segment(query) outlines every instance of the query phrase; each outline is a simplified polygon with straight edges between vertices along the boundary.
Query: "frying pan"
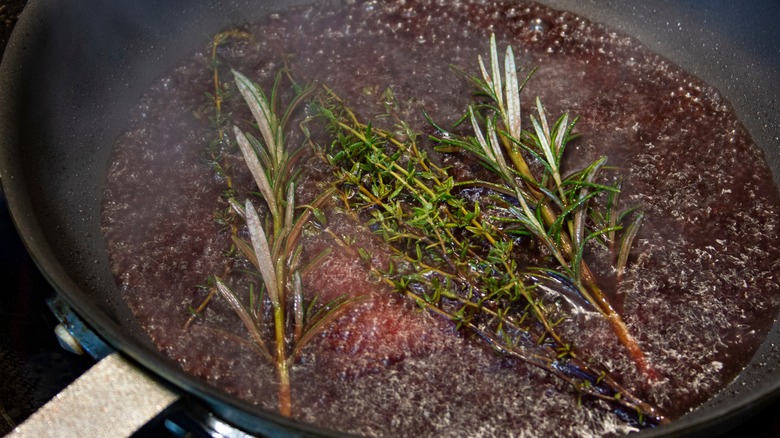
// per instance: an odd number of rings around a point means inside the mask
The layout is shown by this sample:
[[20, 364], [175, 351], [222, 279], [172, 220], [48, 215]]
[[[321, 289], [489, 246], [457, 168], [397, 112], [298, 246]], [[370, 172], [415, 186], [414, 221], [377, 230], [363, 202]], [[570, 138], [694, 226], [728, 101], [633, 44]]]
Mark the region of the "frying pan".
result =
[[[253, 433], [297, 432], [310, 435], [328, 433], [256, 408], [187, 375], [153, 348], [123, 303], [111, 275], [99, 225], [103, 180], [111, 148], [123, 129], [131, 107], [150, 84], [223, 27], [299, 2], [220, 0], [194, 2], [138, 0], [132, 2], [47, 0], [29, 2], [9, 43], [0, 70], [0, 178], [14, 221], [32, 257], [60, 294], [105, 341], [157, 377], [200, 400], [223, 419]], [[544, 3], [569, 10], [638, 38], [649, 47], [721, 90], [734, 107], [756, 143], [763, 148], [777, 181], [780, 170], [779, 78], [780, 5], [774, 0], [755, 0], [749, 6], [727, 0], [653, 1], [642, 2], [554, 0]], [[727, 428], [780, 394], [780, 325], [776, 322], [753, 360], [734, 383], [702, 407], [667, 426], [642, 432], [642, 436], [712, 435]]]

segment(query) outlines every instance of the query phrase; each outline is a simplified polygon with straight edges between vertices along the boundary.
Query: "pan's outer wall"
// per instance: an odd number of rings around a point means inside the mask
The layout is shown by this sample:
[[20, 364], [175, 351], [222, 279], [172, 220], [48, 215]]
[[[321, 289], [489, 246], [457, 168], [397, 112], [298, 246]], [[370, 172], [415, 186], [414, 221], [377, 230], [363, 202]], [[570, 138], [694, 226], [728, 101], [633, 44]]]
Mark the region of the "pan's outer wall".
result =
[[[296, 2], [247, 1], [169, 2], [138, 0], [131, 2], [70, 2], [66, 0], [30, 1], [7, 48], [0, 73], [0, 177], [17, 227], [41, 270], [77, 311], [110, 343], [172, 383], [203, 398], [227, 419], [257, 433], [290, 431], [295, 425], [257, 410], [187, 376], [153, 349], [118, 297], [99, 230], [100, 205], [104, 175], [112, 145], [125, 126], [126, 115], [152, 81], [174, 66], [184, 55], [206, 44], [209, 36], [228, 24], [236, 24]], [[774, 0], [755, 0], [749, 6], [722, 0], [621, 2], [617, 1], [583, 2], [572, 0], [552, 0], [544, 3], [575, 12], [639, 38], [643, 43], [721, 90], [734, 106], [756, 142], [765, 150], [776, 180], [780, 174], [780, 127], [777, 122], [780, 70], [780, 28], [775, 23], [780, 17], [780, 4]], [[739, 376], [738, 382], [702, 410], [659, 430], [642, 432], [643, 436], [694, 434], [711, 435], [780, 392], [780, 377], [778, 351], [778, 328], [777, 323], [752, 366]]]

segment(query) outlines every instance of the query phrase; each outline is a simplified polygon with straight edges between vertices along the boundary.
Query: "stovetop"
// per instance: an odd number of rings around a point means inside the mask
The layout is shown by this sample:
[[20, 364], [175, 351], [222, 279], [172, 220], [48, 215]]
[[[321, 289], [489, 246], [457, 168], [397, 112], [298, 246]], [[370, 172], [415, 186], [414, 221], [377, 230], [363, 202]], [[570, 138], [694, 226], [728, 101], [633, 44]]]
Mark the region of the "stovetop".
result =
[[[5, 200], [0, 189], [0, 383], [0, 436], [6, 434], [93, 365], [94, 361], [90, 358], [66, 352], [59, 345], [54, 334], [54, 328], [58, 322], [46, 305], [46, 301], [54, 292], [27, 253], [12, 223]], [[747, 435], [760, 438], [780, 437], [780, 400], [764, 409], [737, 429], [725, 436]], [[4, 48], [17, 17], [27, 0], [0, 0], [0, 55]], [[143, 430], [137, 435], [150, 436], [159, 436], [160, 428]]]
[[68, 353], [59, 346], [53, 331], [57, 321], [45, 305], [45, 300], [54, 293], [27, 254], [13, 227], [6, 207], [4, 198], [0, 197], [0, 375], [3, 383], [0, 387], [0, 436], [5, 433], [33, 412], [91, 366], [92, 359]]

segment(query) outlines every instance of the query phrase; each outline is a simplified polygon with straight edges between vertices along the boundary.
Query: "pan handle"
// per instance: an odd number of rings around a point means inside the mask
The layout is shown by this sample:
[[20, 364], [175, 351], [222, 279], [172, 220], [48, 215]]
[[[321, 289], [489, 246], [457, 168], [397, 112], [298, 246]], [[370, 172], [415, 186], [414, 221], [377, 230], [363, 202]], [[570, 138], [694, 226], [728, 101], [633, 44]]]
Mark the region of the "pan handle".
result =
[[64, 300], [56, 295], [47, 300], [47, 304], [60, 323], [55, 328], [55, 334], [64, 349], [76, 354], [86, 354], [99, 361], [7, 436], [12, 437], [43, 437], [47, 436], [80, 437], [86, 436], [119, 437], [130, 436], [180, 399], [180, 395], [153, 377], [109, 346], [89, 328]]
[[60, 323], [54, 330], [62, 348], [76, 354], [86, 354], [99, 361], [7, 436], [12, 438], [53, 436], [62, 437], [128, 437], [139, 431], [142, 437], [145, 430], [154, 430], [161, 425], [173, 436], [207, 438], [219, 436], [226, 438], [251, 438], [252, 436], [228, 424], [216, 416], [200, 402], [168, 385], [109, 346], [86, 325], [64, 300], [56, 294], [46, 302]]
[[170, 406], [181, 396], [151, 377], [145, 372], [115, 351], [102, 359], [7, 436], [15, 438], [55, 436], [68, 437], [99, 436], [104, 437], [128, 437]]

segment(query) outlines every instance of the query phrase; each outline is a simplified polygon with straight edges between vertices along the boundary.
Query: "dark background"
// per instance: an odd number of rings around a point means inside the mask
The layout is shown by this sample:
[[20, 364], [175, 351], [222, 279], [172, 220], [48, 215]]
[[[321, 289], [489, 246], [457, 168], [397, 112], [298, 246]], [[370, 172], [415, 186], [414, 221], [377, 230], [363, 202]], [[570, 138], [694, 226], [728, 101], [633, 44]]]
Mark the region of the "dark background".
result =
[[[0, 190], [0, 435], [6, 434], [92, 365], [91, 359], [74, 355], [61, 349], [52, 331], [58, 322], [46, 306], [45, 302], [54, 292], [29, 257], [15, 230], [8, 212], [5, 200]], [[25, 0], [0, 0], [0, 54], [4, 49], [13, 27], [26, 2]]]
[[[43, 277], [27, 254], [17, 234], [0, 190], [0, 435], [6, 434], [93, 364], [91, 359], [70, 354], [60, 348], [53, 333], [57, 321], [46, 306], [45, 300], [55, 293]], [[775, 402], [726, 436], [742, 435], [761, 438], [780, 437], [780, 402]], [[18, 16], [27, 0], [0, 0], [0, 54], [5, 46]]]

